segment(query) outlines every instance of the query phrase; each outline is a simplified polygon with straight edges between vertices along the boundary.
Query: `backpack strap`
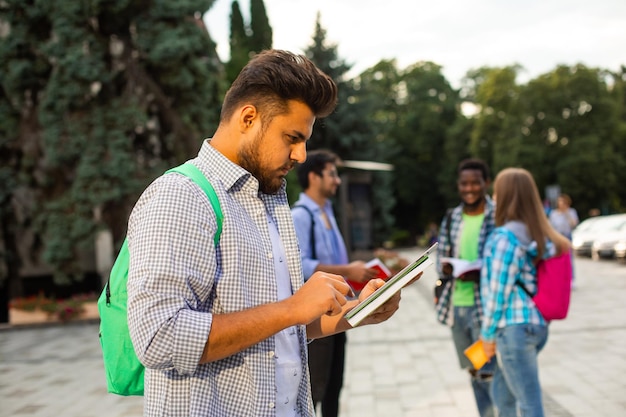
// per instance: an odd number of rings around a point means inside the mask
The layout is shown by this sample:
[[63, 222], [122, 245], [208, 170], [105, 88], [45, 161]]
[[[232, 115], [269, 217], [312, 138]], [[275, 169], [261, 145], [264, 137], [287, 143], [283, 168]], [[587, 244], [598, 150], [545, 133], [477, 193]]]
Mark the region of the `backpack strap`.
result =
[[453, 209], [451, 208], [447, 210], [446, 219], [447, 238], [449, 246], [448, 255], [448, 257], [453, 257], [453, 243], [451, 237], [451, 220]]
[[[214, 236], [214, 243], [216, 248], [218, 246], [222, 230], [223, 218], [224, 218], [218, 197], [213, 187], [200, 170], [190, 162], [186, 163], [168, 170], [164, 174], [175, 172], [188, 177], [198, 185], [206, 194], [216, 215], [217, 230]], [[129, 255], [127, 247], [127, 239], [125, 238], [119, 252], [111, 271], [115, 270], [117, 264], [128, 265], [128, 261]], [[110, 274], [105, 287], [106, 300], [106, 304], [109, 305], [111, 296], [110, 283]]]
[[211, 184], [200, 170], [193, 164], [188, 162], [164, 172], [166, 174], [172, 172], [178, 173], [188, 177], [193, 181], [204, 191], [208, 198], [216, 215], [217, 229], [214, 237], [214, 241], [216, 248], [219, 243], [222, 230], [223, 218], [224, 218], [216, 192]]
[[303, 205], [299, 204], [294, 206], [293, 208], [301, 208], [305, 210], [309, 213], [311, 219], [310, 238], [310, 243], [312, 254], [312, 259], [317, 259], [315, 245], [315, 236], [314, 229], [315, 221], [315, 217], [312, 211], [307, 207]]

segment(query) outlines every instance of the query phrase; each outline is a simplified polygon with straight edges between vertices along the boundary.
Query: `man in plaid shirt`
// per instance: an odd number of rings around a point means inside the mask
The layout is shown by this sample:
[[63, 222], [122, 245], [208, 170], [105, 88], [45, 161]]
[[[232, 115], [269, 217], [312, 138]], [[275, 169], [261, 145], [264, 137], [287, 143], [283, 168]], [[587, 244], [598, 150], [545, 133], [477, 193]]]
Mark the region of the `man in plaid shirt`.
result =
[[[486, 193], [491, 181], [488, 167], [484, 161], [477, 159], [468, 159], [461, 162], [458, 167], [457, 187], [462, 201], [443, 220], [440, 227], [437, 266], [440, 275], [452, 276], [453, 272], [451, 265], [440, 261], [440, 257], [449, 257], [472, 261], [481, 259], [486, 240], [495, 227], [495, 204]], [[464, 354], [464, 350], [480, 338], [480, 334], [482, 311], [479, 280], [480, 276], [478, 271], [471, 271], [466, 274], [446, 282], [440, 296], [436, 301], [436, 312], [438, 321], [451, 327], [453, 339], [461, 368], [469, 369], [471, 382], [477, 405], [481, 417], [493, 417], [494, 413], [490, 391], [490, 384], [495, 358], [479, 370], [474, 369], [471, 363]]]
[[[144, 416], [225, 417], [313, 417], [305, 341], [348, 330], [350, 326], [342, 316], [360, 301], [349, 299], [351, 289], [341, 276], [318, 271], [304, 284], [299, 248], [285, 191], [285, 177], [295, 164], [306, 159], [306, 142], [311, 135], [315, 119], [330, 114], [335, 107], [337, 96], [336, 84], [305, 57], [278, 50], [269, 50], [256, 55], [242, 71], [227, 93], [222, 108], [220, 123], [212, 139], [204, 141], [197, 158], [190, 161], [200, 169], [216, 191], [224, 217], [219, 243], [216, 248], [213, 241], [217, 228], [216, 215], [204, 192], [190, 179], [174, 172], [161, 176], [148, 187], [135, 206], [130, 218], [127, 238], [130, 256], [128, 284], [128, 316], [130, 333], [136, 353], [146, 367]], [[397, 309], [401, 298], [397, 295], [366, 319], [365, 325], [387, 320]], [[372, 280], [359, 296], [361, 300], [385, 283], [381, 280]]]

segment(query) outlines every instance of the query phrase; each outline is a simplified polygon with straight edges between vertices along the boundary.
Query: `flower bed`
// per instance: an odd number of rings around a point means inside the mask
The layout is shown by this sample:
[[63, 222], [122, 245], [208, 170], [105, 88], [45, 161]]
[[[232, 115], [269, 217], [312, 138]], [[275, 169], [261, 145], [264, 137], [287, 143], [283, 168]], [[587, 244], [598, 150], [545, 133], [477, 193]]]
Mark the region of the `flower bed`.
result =
[[98, 297], [92, 294], [77, 295], [67, 299], [58, 299], [45, 297], [42, 293], [40, 295], [13, 299], [9, 304], [10, 324], [21, 324], [55, 322], [67, 322], [80, 319], [90, 319], [98, 317], [96, 301]]

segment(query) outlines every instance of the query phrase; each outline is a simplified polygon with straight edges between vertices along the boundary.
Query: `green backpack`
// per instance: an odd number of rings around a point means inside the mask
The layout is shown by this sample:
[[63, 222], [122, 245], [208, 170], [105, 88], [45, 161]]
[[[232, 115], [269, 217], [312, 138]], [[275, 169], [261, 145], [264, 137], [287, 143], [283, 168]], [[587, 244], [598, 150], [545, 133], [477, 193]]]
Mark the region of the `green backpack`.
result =
[[[127, 318], [127, 285], [129, 262], [129, 250], [125, 239], [111, 271], [109, 279], [98, 300], [98, 308], [100, 316], [100, 330], [99, 335], [103, 356], [108, 392], [126, 396], [131, 395], [143, 395], [144, 389], [144, 367], [140, 362], [134, 350], [130, 337]], [[190, 163], [186, 163], [165, 172], [176, 172], [191, 178], [206, 194], [209, 199], [217, 218], [217, 229], [214, 239], [215, 247], [219, 242], [223, 220], [223, 216], [217, 195], [209, 182], [197, 167]]]

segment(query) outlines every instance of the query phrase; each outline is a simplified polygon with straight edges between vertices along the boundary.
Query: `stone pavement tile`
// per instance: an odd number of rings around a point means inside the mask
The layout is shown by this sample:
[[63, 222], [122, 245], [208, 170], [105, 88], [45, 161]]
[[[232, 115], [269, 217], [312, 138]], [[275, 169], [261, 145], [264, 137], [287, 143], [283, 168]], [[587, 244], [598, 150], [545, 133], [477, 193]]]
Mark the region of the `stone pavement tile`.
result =
[[[539, 356], [542, 387], [564, 409], [576, 416], [590, 412], [595, 408], [595, 403], [608, 404], [616, 404], [616, 399], [623, 397], [618, 392], [626, 392], [626, 383], [623, 368], [623, 354], [604, 349], [620, 337], [624, 330], [605, 330], [596, 328], [578, 332], [560, 332], [551, 325], [549, 341], [545, 349]], [[626, 415], [626, 408], [617, 403], [617, 408], [622, 407], [623, 415]], [[580, 406], [581, 402], [593, 405], [587, 407]], [[576, 398], [576, 402], [571, 402], [569, 398]]]
[[[429, 270], [419, 282], [404, 290], [400, 311], [388, 322], [375, 326], [368, 326], [350, 331], [348, 337], [345, 383], [341, 401], [341, 417], [366, 417], [383, 416], [406, 417], [478, 417], [467, 373], [460, 370], [448, 328], [436, 322], [432, 305], [432, 286], [436, 277]], [[548, 343], [539, 357], [546, 417], [569, 417], [626, 416], [626, 354], [626, 304], [623, 300], [626, 292], [626, 269], [613, 268], [611, 264], [577, 260], [577, 285], [568, 319], [551, 323]], [[52, 416], [75, 417], [137, 417], [142, 415], [142, 397], [121, 397], [107, 393], [98, 337], [98, 325], [92, 324], [0, 331], [0, 417], [47, 417]]]
[[[451, 339], [450, 330], [436, 321], [430, 296], [436, 275], [430, 275], [435, 271], [427, 271], [419, 282], [404, 290], [400, 309], [392, 319], [385, 323], [351, 330], [348, 334], [345, 380], [342, 395], [342, 417], [395, 416], [453, 416], [478, 417], [467, 373], [460, 369]], [[374, 399], [374, 408], [362, 405], [371, 403]], [[368, 391], [372, 399], [364, 401]], [[457, 386], [450, 388], [451, 382]]]
[[[579, 271], [578, 289], [574, 292], [570, 314], [567, 320], [553, 322], [550, 326], [550, 337], [546, 347], [539, 357], [546, 415], [550, 417], [564, 417], [593, 415], [593, 411], [604, 413], [599, 404], [606, 404], [607, 415], [626, 415], [626, 409], [617, 392], [626, 392], [623, 348], [626, 344], [626, 310], [623, 298], [626, 280], [621, 269], [616, 276], [610, 266], [583, 263]], [[477, 416], [467, 373], [460, 370], [448, 328], [436, 322], [431, 304], [433, 276], [426, 273], [420, 281], [404, 291], [400, 311], [387, 323], [365, 329], [356, 329], [349, 333], [349, 353], [359, 345], [366, 345], [360, 352], [384, 352], [378, 348], [368, 350], [374, 343], [393, 345], [391, 361], [396, 369], [389, 377], [406, 382], [406, 369], [398, 369], [405, 364], [418, 376], [418, 382], [426, 380], [429, 374], [435, 375], [424, 385], [407, 385], [407, 390], [401, 390], [404, 415], [425, 415]], [[596, 274], [603, 276], [603, 285], [597, 289]], [[405, 352], [410, 352], [411, 361], [407, 362]], [[364, 362], [361, 370], [371, 366]], [[349, 412], [341, 417], [353, 417]], [[348, 406], [341, 410], [354, 410]], [[370, 416], [366, 408], [364, 416]], [[346, 375], [352, 377], [348, 369]], [[352, 360], [349, 355], [347, 363]]]
[[2, 403], [0, 410], [0, 417], [48, 417], [53, 416], [76, 417], [137, 417], [142, 415], [142, 397], [121, 397], [107, 393], [99, 343], [97, 325], [72, 324], [65, 326], [56, 326], [48, 328], [27, 328], [0, 332], [0, 396]]
[[598, 400], [590, 402], [590, 408], [594, 411], [596, 416], [601, 417], [609, 417], [622, 416], [626, 415], [626, 408], [624, 403], [621, 404], [617, 403], [608, 402], [603, 400]]

